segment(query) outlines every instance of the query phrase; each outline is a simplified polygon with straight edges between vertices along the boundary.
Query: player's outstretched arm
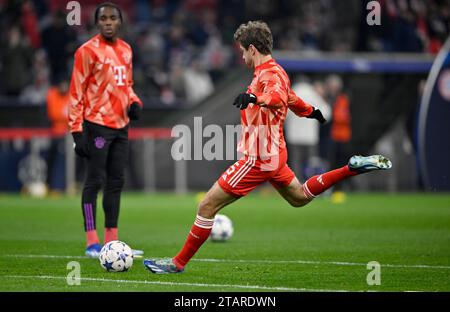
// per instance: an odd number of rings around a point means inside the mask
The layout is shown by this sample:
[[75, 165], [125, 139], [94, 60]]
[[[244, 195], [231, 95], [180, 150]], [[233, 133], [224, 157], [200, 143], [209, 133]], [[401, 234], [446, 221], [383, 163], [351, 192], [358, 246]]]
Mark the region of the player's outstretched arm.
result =
[[88, 155], [86, 151], [82, 127], [84, 108], [84, 101], [88, 83], [94, 63], [88, 50], [84, 48], [80, 48], [75, 53], [73, 70], [71, 80], [69, 92], [70, 92], [69, 105], [69, 130], [72, 134], [74, 142], [74, 149], [77, 155], [81, 157], [87, 157]]
[[258, 105], [262, 107], [266, 107], [272, 109], [278, 109], [282, 107], [283, 103], [279, 95], [270, 93], [268, 94], [261, 93], [257, 94], [251, 93], [241, 93], [234, 99], [233, 105], [242, 110], [247, 108], [250, 103]]
[[323, 115], [321, 111], [313, 106], [305, 102], [299, 97], [291, 90], [288, 101], [288, 106], [290, 110], [300, 117], [304, 117], [317, 120], [322, 124], [326, 122], [326, 120]]
[[288, 104], [288, 96], [285, 85], [284, 86], [283, 81], [277, 73], [272, 72], [268, 72], [260, 78], [261, 92], [257, 92], [251, 93], [252, 92], [243, 93], [239, 94], [236, 98], [232, 105], [234, 105], [242, 110], [247, 108], [250, 103], [252, 103], [262, 107], [265, 107], [271, 109], [279, 109], [284, 106]]
[[233, 103], [233, 105], [240, 109], [241, 110], [246, 109], [250, 103], [256, 104], [257, 98], [255, 94], [251, 93], [240, 93], [235, 99]]
[[130, 100], [130, 105], [128, 111], [128, 115], [131, 120], [138, 120], [140, 117], [141, 112], [143, 107], [143, 103], [142, 102], [136, 94], [133, 89], [133, 86], [134, 82], [132, 76], [132, 61], [130, 61], [130, 70], [129, 70], [127, 75], [128, 83], [128, 92]]
[[82, 128], [84, 108], [84, 101], [88, 83], [92, 68], [95, 63], [92, 58], [89, 52], [86, 48], [79, 48], [75, 54], [72, 74], [69, 91], [70, 95], [69, 102], [69, 130], [71, 133], [76, 132], [82, 132]]
[[262, 92], [256, 94], [257, 100], [257, 105], [271, 109], [279, 109], [288, 104], [288, 94], [287, 90], [286, 81], [276, 72], [266, 72], [260, 79], [262, 87]]
[[128, 111], [128, 115], [131, 120], [139, 120], [142, 109], [141, 105], [137, 102], [133, 102], [130, 106]]
[[307, 118], [314, 119], [318, 120], [321, 124], [323, 124], [327, 121], [326, 120], [323, 116], [322, 112], [318, 109], [317, 108], [313, 108], [313, 112], [309, 115], [305, 117]]

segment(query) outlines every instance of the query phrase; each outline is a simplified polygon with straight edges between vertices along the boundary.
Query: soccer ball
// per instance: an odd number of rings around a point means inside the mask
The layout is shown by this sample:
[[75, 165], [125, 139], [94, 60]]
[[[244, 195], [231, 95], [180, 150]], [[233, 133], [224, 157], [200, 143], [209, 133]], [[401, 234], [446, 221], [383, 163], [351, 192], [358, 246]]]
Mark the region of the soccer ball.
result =
[[234, 230], [232, 221], [227, 216], [219, 214], [217, 214], [214, 219], [214, 223], [210, 236], [211, 240], [214, 241], [223, 242], [229, 240], [233, 234]]
[[28, 192], [31, 197], [40, 198], [42, 198], [46, 196], [47, 194], [47, 188], [44, 182], [32, 182], [26, 185], [26, 187]]
[[100, 252], [99, 260], [101, 265], [106, 271], [111, 272], [121, 272], [126, 271], [130, 269], [133, 263], [133, 256], [131, 248], [125, 243], [117, 240], [115, 241], [111, 241], [104, 245]]

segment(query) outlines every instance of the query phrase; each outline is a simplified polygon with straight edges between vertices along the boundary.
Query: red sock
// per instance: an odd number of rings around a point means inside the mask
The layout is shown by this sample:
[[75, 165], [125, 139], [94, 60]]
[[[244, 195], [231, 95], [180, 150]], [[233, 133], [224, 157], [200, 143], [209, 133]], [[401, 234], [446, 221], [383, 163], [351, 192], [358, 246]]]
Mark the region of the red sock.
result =
[[185, 243], [183, 247], [179, 253], [173, 258], [173, 261], [180, 269], [184, 267], [194, 255], [201, 246], [208, 238], [210, 234], [214, 221], [214, 219], [208, 219], [197, 215], [196, 219], [189, 233]]
[[318, 175], [312, 177], [306, 181], [303, 185], [303, 190], [308, 199], [312, 199], [337, 183], [347, 178], [358, 174], [358, 173], [349, 169], [348, 165], [344, 166], [344, 167], [337, 169]]
[[87, 231], [86, 232], [86, 236], [87, 246], [88, 246], [99, 243], [99, 239], [98, 238], [96, 229], [93, 230]]
[[111, 241], [118, 240], [118, 229], [116, 228], [105, 228], [105, 235], [104, 240], [105, 244]]

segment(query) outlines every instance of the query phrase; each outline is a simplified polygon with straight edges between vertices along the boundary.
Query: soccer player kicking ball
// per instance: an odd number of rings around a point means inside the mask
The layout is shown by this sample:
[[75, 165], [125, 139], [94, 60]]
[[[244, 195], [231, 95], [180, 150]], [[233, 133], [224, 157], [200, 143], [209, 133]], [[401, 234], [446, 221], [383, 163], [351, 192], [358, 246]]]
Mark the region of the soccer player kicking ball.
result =
[[197, 217], [180, 252], [174, 258], [150, 259], [143, 260], [145, 267], [155, 274], [182, 272], [186, 265], [210, 235], [215, 216], [219, 210], [250, 192], [260, 184], [269, 181], [292, 206], [299, 207], [306, 205], [317, 196], [340, 181], [353, 176], [375, 170], [392, 168], [391, 161], [380, 155], [351, 157], [348, 164], [340, 168], [311, 178], [302, 185], [287, 164], [287, 152], [283, 132], [283, 125], [288, 109], [292, 110], [297, 116], [316, 119], [322, 123], [326, 121], [319, 110], [304, 102], [291, 90], [289, 78], [281, 66], [272, 58], [271, 53], [273, 41], [271, 31], [265, 22], [251, 21], [240, 26], [234, 34], [234, 39], [239, 43], [246, 65], [254, 69], [253, 79], [246, 92], [238, 95], [233, 104], [241, 109], [242, 138], [237, 148], [244, 156], [226, 170], [207, 193], [203, 201], [199, 204]]
[[[103, 185], [103, 207], [105, 215], [105, 230], [104, 243], [118, 239], [118, 222], [121, 192], [124, 182], [124, 170], [128, 155], [128, 125], [131, 119], [138, 119], [143, 104], [132, 89], [132, 50], [126, 42], [118, 38], [118, 32], [122, 22], [121, 9], [114, 4], [106, 2], [98, 6], [95, 12], [95, 22], [100, 32], [76, 50], [70, 89], [69, 127], [74, 139], [76, 154], [86, 159], [87, 172], [82, 195], [82, 210], [87, 242], [85, 253], [88, 257], [97, 258], [102, 247], [99, 242], [96, 229], [96, 203], [99, 190]], [[133, 250], [134, 255], [144, 254], [141, 250]]]

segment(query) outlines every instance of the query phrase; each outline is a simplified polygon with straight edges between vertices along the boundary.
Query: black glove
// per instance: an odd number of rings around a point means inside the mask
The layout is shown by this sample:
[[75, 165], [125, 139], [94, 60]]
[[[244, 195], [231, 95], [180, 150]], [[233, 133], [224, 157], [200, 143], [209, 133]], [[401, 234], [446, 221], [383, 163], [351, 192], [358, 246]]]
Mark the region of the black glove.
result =
[[137, 102], [133, 102], [130, 106], [128, 111], [128, 115], [131, 120], [138, 120], [140, 116], [142, 108], [141, 107]]
[[308, 116], [306, 118], [316, 119], [317, 120], [322, 124], [326, 122], [326, 120], [323, 116], [320, 110], [316, 108], [313, 108], [313, 112]]
[[83, 133], [81, 132], [73, 132], [72, 134], [74, 142], [74, 150], [77, 155], [81, 157], [87, 158], [88, 156], [88, 154], [86, 150], [86, 146], [85, 141], [83, 137]]
[[250, 103], [256, 103], [257, 99], [257, 98], [254, 94], [250, 93], [240, 93], [235, 99], [233, 103], [233, 105], [237, 107], [242, 110], [247, 108]]

